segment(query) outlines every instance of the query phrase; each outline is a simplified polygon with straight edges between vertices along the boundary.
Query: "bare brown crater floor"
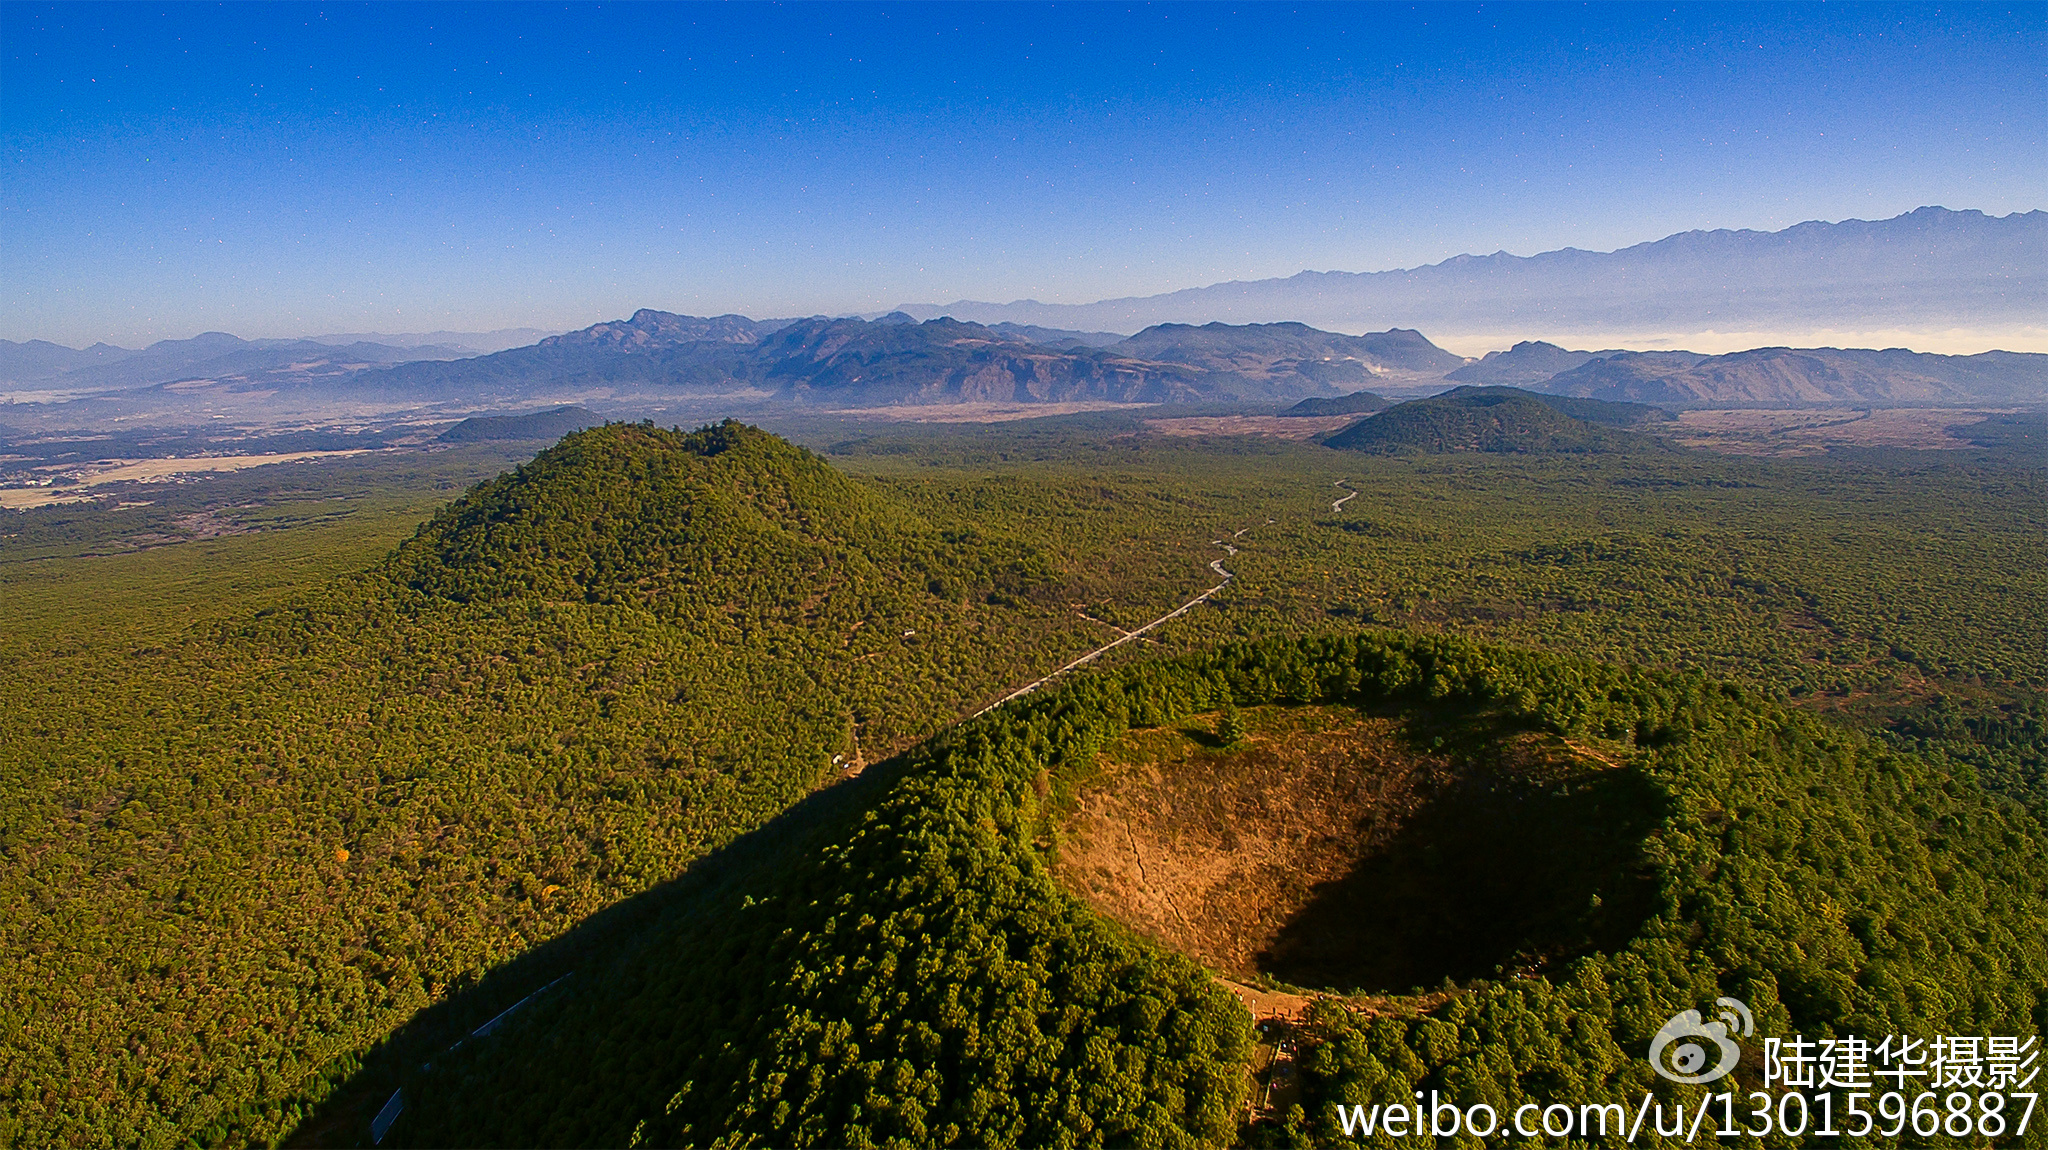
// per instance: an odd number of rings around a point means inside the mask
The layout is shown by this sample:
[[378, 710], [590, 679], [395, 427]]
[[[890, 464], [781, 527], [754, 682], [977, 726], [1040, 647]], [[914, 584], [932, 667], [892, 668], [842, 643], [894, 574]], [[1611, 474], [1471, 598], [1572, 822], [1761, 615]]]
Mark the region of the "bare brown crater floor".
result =
[[1081, 786], [1063, 823], [1056, 870], [1063, 884], [1098, 910], [1235, 978], [1265, 974], [1296, 985], [1378, 995], [1547, 966], [1561, 959], [1625, 942], [1654, 908], [1654, 879], [1642, 856], [1642, 837], [1663, 818], [1658, 792], [1630, 767], [1545, 734], [1515, 730], [1478, 715], [1394, 718], [1341, 707], [1261, 707], [1244, 712], [1245, 737], [1227, 748], [1216, 736], [1217, 716], [1200, 716], [1177, 727], [1136, 730], [1101, 754], [1096, 775]]

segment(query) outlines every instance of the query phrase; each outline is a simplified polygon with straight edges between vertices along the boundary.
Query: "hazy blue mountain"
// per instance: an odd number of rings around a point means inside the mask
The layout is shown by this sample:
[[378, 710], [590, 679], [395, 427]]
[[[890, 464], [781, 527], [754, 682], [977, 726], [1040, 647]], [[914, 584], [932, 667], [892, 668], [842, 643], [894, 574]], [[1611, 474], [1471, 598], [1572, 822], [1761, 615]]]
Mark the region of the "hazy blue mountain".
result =
[[1501, 386], [1527, 386], [1541, 383], [1560, 373], [1576, 368], [1590, 361], [1618, 354], [1617, 350], [1594, 351], [1573, 351], [1542, 341], [1522, 341], [1505, 351], [1490, 352], [1477, 362], [1468, 364], [1448, 373], [1444, 378], [1468, 384]]
[[787, 399], [850, 406], [945, 402], [1174, 402], [1204, 398], [1201, 374], [1177, 365], [1149, 362], [1095, 348], [1052, 348], [1008, 338], [982, 325], [942, 319], [919, 322], [884, 317], [876, 321], [816, 319], [797, 322], [765, 338], [758, 353], [766, 365], [765, 378]]
[[1390, 325], [1418, 328], [1445, 336], [1523, 331], [1788, 330], [1799, 328], [1861, 330], [1894, 325], [1973, 327], [2037, 322], [2048, 310], [2048, 210], [1989, 217], [1980, 212], [1927, 207], [1885, 221], [1805, 222], [1773, 233], [1744, 230], [1691, 231], [1604, 254], [1569, 248], [1533, 255], [1465, 255], [1420, 268], [1367, 273], [1305, 271], [1289, 278], [1225, 283], [1156, 295], [1073, 305], [961, 301], [942, 305], [905, 305], [909, 314], [1070, 328], [1134, 331], [1158, 323], [1298, 321], [1326, 328], [1359, 330]]
[[1003, 336], [1054, 348], [1087, 347], [1107, 347], [1125, 340], [1125, 336], [1118, 333], [1072, 331], [1003, 322], [989, 325], [991, 330]]
[[471, 355], [491, 353], [515, 347], [531, 345], [541, 340], [560, 333], [559, 329], [517, 327], [479, 332], [437, 331], [421, 333], [340, 333], [305, 337], [314, 342], [338, 345], [370, 343], [405, 349], [436, 347], [455, 349]]
[[575, 406], [562, 406], [537, 412], [472, 417], [461, 421], [436, 438], [441, 442], [456, 443], [495, 441], [554, 441], [571, 432], [603, 424], [603, 418], [588, 410]]
[[349, 382], [350, 391], [425, 402], [479, 398], [492, 403], [545, 394], [603, 390], [615, 396], [772, 393], [786, 401], [865, 407], [908, 403], [1113, 401], [1158, 402], [1203, 398], [1202, 374], [1178, 365], [1144, 362], [1093, 347], [1045, 347], [974, 324], [942, 319], [921, 323], [898, 313], [870, 320], [825, 317], [761, 323], [740, 316], [692, 317], [643, 309], [632, 317], [544, 340], [538, 345], [445, 364], [414, 363], [362, 374]]
[[227, 333], [209, 332], [188, 339], [159, 341], [134, 352], [99, 344], [79, 352], [40, 340], [0, 347], [0, 380], [11, 382], [60, 382], [67, 388], [121, 390], [203, 378], [234, 383], [270, 385], [288, 378], [330, 377], [370, 366], [428, 359], [448, 359], [464, 354], [458, 349], [434, 346], [400, 348], [371, 343], [333, 345], [310, 340], [245, 340]]
[[1115, 345], [1111, 350], [1140, 359], [1186, 364], [1219, 378], [1235, 380], [1243, 392], [1284, 398], [1347, 389], [1392, 376], [1435, 378], [1465, 361], [1437, 347], [1418, 332], [1398, 329], [1358, 336], [1326, 332], [1298, 323], [1235, 325], [1212, 323], [1204, 325], [1166, 324], [1152, 326]]
[[1997, 352], [1959, 358], [1902, 351], [1764, 348], [1719, 357], [1687, 352], [1580, 352], [1531, 341], [1469, 364], [1409, 328], [1351, 336], [1300, 324], [1160, 324], [1103, 348], [1085, 340], [1101, 333], [981, 324], [947, 317], [920, 322], [901, 312], [875, 317], [756, 321], [740, 315], [697, 317], [644, 309], [630, 316], [488, 355], [464, 357], [454, 348], [239, 339], [221, 332], [154, 344], [136, 352], [100, 347], [77, 351], [39, 342], [0, 345], [0, 364], [12, 363], [33, 388], [74, 393], [75, 406], [40, 402], [26, 418], [87, 427], [110, 420], [276, 416], [347, 406], [407, 410], [439, 404], [513, 408], [565, 402], [660, 406], [674, 400], [729, 398], [853, 407], [972, 402], [1284, 402], [1364, 391], [1419, 396], [1450, 382], [1514, 379], [1537, 391], [1592, 399], [1681, 406], [1888, 405], [2039, 405], [2048, 402], [2048, 355]]
[[27, 382], [50, 378], [79, 368], [102, 365], [132, 356], [134, 351], [102, 343], [80, 350], [38, 339], [19, 342], [0, 339], [0, 380], [12, 382]]
[[628, 352], [643, 352], [694, 344], [710, 343], [749, 346], [759, 343], [763, 333], [762, 326], [747, 317], [731, 314], [707, 318], [682, 315], [641, 308], [628, 320], [602, 323], [538, 341], [537, 347], [599, 347]]
[[347, 383], [351, 393], [393, 402], [466, 401], [513, 404], [542, 396], [581, 392], [624, 394], [712, 394], [761, 389], [764, 366], [755, 352], [765, 332], [775, 330], [775, 324], [761, 324], [742, 316], [695, 317], [643, 308], [626, 319], [605, 322], [542, 340], [534, 345], [447, 363], [412, 363], [359, 374]]
[[[120, 386], [136, 373], [155, 373], [167, 378], [219, 355], [260, 345], [215, 331], [184, 340], [161, 340], [137, 351], [101, 343], [80, 351], [42, 340], [0, 343], [0, 377], [16, 383], [72, 376], [88, 385], [104, 382], [109, 386]], [[123, 364], [132, 365], [121, 371], [111, 370]]]
[[[142, 386], [190, 374], [199, 374], [203, 364], [240, 352], [267, 352], [270, 360], [289, 360], [292, 347], [274, 343], [269, 347], [222, 332], [207, 332], [187, 339], [158, 341], [106, 365], [88, 365], [65, 373], [76, 381], [109, 387]], [[333, 354], [336, 349], [309, 343], [305, 350], [317, 354]]]
[[1338, 335], [1295, 324], [1155, 330], [1101, 348], [1092, 333], [988, 326], [941, 317], [921, 323], [898, 311], [870, 319], [821, 317], [763, 323], [742, 316], [694, 317], [643, 309], [629, 318], [550, 338], [532, 346], [445, 364], [411, 364], [361, 375], [353, 388], [429, 401], [463, 399], [510, 403], [523, 396], [597, 389], [636, 394], [759, 391], [797, 402], [855, 406], [958, 402], [1185, 401], [1200, 399], [1290, 399], [1339, 393], [1358, 382], [1397, 373], [1432, 378], [1463, 362], [1412, 331], [1392, 331], [1359, 337]]
[[2024, 405], [2048, 404], [2048, 354], [1996, 352], [1970, 356], [1949, 356], [1893, 350], [1762, 348], [1712, 357], [1685, 353], [1621, 353], [1588, 362], [1533, 386], [1538, 390], [1563, 395], [1688, 406], [1789, 406], [1851, 404], [1894, 406], [2009, 403]]
[[1278, 414], [1287, 417], [1314, 417], [1334, 415], [1374, 413], [1392, 406], [1393, 401], [1368, 391], [1360, 391], [1337, 397], [1313, 397], [1302, 400]]

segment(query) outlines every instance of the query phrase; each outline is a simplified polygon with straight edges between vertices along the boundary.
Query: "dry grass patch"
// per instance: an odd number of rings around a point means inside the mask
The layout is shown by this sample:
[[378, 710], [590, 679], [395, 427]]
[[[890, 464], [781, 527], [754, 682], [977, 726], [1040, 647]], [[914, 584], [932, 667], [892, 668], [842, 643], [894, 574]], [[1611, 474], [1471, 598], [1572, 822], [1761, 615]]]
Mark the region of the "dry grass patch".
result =
[[1305, 440], [1326, 432], [1334, 431], [1365, 418], [1367, 412], [1322, 416], [1211, 416], [1147, 419], [1144, 425], [1151, 431], [1174, 437], [1227, 436], [1253, 435], [1292, 440]]
[[1248, 732], [1237, 746], [1222, 746], [1213, 715], [1177, 727], [1134, 731], [1102, 755], [1098, 777], [1081, 788], [1063, 825], [1057, 870], [1063, 884], [1101, 912], [1240, 981], [1269, 976], [1294, 985], [1378, 994], [1406, 992], [1504, 971], [1541, 969], [1570, 956], [1626, 941], [1648, 912], [1650, 894], [1639, 843], [1659, 814], [1645, 783], [1611, 751], [1597, 758], [1548, 735], [1505, 729], [1478, 715], [1437, 721], [1373, 715], [1342, 707], [1266, 707], [1244, 712]]
[[1917, 409], [1706, 410], [1681, 412], [1672, 438], [1684, 446], [1727, 454], [1784, 457], [1819, 454], [1836, 447], [1885, 447], [1930, 450], [1952, 450], [1970, 448], [1970, 442], [1953, 434], [1953, 429], [1978, 423], [1999, 412], [1977, 409]]

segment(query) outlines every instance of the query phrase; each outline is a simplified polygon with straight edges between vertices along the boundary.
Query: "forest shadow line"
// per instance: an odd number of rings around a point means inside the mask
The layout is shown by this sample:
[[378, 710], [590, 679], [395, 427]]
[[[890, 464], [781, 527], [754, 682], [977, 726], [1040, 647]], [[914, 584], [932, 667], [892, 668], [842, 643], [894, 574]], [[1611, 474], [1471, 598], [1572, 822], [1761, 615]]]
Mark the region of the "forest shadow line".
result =
[[595, 912], [564, 931], [492, 969], [473, 983], [420, 1010], [360, 1057], [360, 1065], [316, 1105], [281, 1144], [287, 1147], [351, 1147], [371, 1144], [370, 1125], [393, 1091], [402, 1089], [430, 1063], [459, 1044], [477, 1039], [476, 1030], [559, 982], [628, 961], [664, 923], [738, 897], [746, 886], [764, 886], [803, 850], [903, 774], [910, 756], [900, 753], [850, 778], [826, 782], [791, 804], [767, 822], [690, 861], [676, 876]]

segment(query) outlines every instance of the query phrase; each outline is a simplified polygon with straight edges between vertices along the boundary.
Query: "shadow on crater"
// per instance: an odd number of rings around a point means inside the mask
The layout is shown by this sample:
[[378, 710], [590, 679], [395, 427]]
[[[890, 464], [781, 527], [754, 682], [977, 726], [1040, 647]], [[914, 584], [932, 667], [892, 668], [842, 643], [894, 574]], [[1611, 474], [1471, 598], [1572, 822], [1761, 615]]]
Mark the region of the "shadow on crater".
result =
[[1293, 984], [1393, 994], [1515, 970], [1541, 969], [1586, 952], [1618, 949], [1637, 933], [1656, 906], [1656, 878], [1641, 854], [1641, 841], [1664, 817], [1662, 793], [1632, 768], [1571, 772], [1544, 778], [1494, 764], [1474, 765], [1442, 777], [1405, 818], [1367, 818], [1358, 825], [1364, 856], [1344, 878], [1320, 884], [1259, 957], [1260, 968]]

